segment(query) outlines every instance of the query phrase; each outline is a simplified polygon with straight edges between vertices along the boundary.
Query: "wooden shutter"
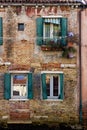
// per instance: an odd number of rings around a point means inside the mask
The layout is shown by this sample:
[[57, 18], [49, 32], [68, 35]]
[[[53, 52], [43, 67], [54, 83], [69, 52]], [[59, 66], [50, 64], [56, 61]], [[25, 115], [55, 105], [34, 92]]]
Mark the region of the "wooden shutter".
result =
[[33, 98], [33, 94], [32, 85], [32, 73], [28, 73], [28, 98], [31, 99]]
[[4, 78], [4, 98], [6, 99], [10, 99], [11, 97], [11, 74], [9, 73], [5, 73]]
[[43, 18], [37, 18], [36, 21], [36, 29], [37, 39], [36, 43], [37, 41], [37, 45], [42, 45], [43, 43]]
[[61, 30], [61, 38], [62, 36], [61, 42], [63, 46], [67, 45], [66, 37], [67, 35], [67, 18], [60, 18]]
[[0, 45], [4, 44], [3, 43], [3, 26], [2, 17], [0, 17]]
[[47, 95], [46, 88], [46, 74], [42, 74], [41, 76], [42, 84], [42, 93], [43, 99], [47, 99]]
[[64, 83], [63, 84], [64, 80], [63, 82], [64, 76], [63, 74], [60, 74], [60, 99], [63, 99], [63, 85]]

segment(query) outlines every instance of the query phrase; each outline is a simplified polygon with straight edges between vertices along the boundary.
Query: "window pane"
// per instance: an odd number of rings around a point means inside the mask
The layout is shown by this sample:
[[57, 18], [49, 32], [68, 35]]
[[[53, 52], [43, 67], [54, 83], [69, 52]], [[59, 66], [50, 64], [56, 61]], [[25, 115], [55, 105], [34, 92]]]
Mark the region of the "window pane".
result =
[[13, 77], [13, 96], [26, 96], [27, 88], [26, 90], [27, 86], [27, 75], [23, 74], [15, 74]]
[[53, 76], [53, 96], [58, 96], [58, 76]]
[[46, 89], [47, 93], [47, 96], [50, 96], [50, 76], [48, 74], [46, 77], [46, 83], [47, 91]]
[[53, 37], [55, 38], [59, 38], [57, 37], [61, 34], [59, 34], [60, 32], [60, 24], [53, 24]]
[[24, 31], [24, 23], [18, 23], [18, 31]]
[[49, 23], [45, 23], [45, 37], [50, 38], [50, 24]]

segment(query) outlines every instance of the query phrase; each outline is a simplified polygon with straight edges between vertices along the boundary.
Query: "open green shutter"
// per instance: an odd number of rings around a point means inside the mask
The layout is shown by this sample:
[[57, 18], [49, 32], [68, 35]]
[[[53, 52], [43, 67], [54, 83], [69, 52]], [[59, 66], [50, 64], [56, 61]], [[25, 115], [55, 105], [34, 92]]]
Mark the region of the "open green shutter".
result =
[[43, 99], [47, 99], [47, 95], [46, 88], [46, 74], [42, 74], [41, 76], [42, 82], [42, 93]]
[[6, 99], [10, 99], [11, 97], [11, 74], [9, 73], [5, 73], [4, 78], [4, 98]]
[[0, 45], [4, 44], [3, 43], [3, 26], [2, 17], [0, 17]]
[[66, 37], [67, 35], [67, 18], [60, 18], [61, 28], [61, 38], [62, 36], [61, 42], [63, 46], [67, 45]]
[[36, 29], [37, 39], [36, 43], [37, 41], [37, 45], [42, 45], [43, 43], [43, 18], [37, 18], [36, 21]]
[[28, 73], [28, 98], [31, 99], [33, 98], [33, 94], [32, 85], [32, 73]]
[[63, 84], [64, 80], [63, 82], [64, 76], [63, 74], [60, 74], [60, 99], [63, 99], [63, 85], [64, 83]]

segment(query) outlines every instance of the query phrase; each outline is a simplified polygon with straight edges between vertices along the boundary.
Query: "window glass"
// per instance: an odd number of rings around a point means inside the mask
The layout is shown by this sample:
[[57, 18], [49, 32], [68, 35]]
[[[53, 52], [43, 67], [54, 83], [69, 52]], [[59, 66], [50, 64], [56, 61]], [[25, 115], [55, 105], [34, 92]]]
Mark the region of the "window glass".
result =
[[18, 23], [18, 31], [24, 31], [24, 23]]
[[61, 34], [59, 34], [60, 32], [60, 25], [56, 24], [53, 24], [53, 37], [56, 38]]
[[47, 96], [50, 96], [50, 76], [48, 74], [46, 77], [46, 85], [47, 89], [46, 87], [47, 91]]
[[58, 97], [59, 93], [59, 76], [55, 74], [54, 75], [48, 74], [46, 76], [46, 88], [47, 96], [50, 97]]
[[58, 96], [58, 85], [59, 87], [58, 82], [58, 76], [53, 76], [53, 96]]
[[50, 25], [51, 24], [47, 23], [45, 25], [45, 36], [46, 38], [50, 38]]
[[13, 88], [12, 86], [13, 90], [12, 95], [15, 96], [26, 96], [27, 94], [27, 75], [25, 74], [14, 74], [13, 77]]
[[51, 18], [47, 19], [47, 17], [44, 21], [44, 34], [45, 44], [47, 44], [51, 41], [53, 41], [54, 43], [58, 43], [56, 42], [60, 39], [59, 38], [61, 32], [60, 19], [56, 18]]

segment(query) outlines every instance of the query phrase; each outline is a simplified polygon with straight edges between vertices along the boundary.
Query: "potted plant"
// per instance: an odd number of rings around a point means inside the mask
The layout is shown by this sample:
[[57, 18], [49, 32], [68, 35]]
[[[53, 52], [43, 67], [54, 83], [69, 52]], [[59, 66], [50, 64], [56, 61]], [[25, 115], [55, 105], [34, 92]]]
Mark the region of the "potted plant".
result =
[[41, 46], [41, 50], [46, 51], [51, 50], [49, 51], [61, 50], [61, 47], [60, 40], [56, 39], [57, 40], [53, 39], [48, 39], [43, 41], [43, 45]]
[[74, 34], [73, 32], [69, 32], [67, 38], [68, 46], [71, 47], [73, 46], [73, 43], [78, 43], [79, 39], [79, 38], [78, 34]]
[[63, 55], [63, 57], [72, 58], [76, 55], [73, 54], [77, 51], [76, 50], [72, 45], [72, 47], [68, 47], [67, 45], [67, 47], [63, 49], [62, 57]]

